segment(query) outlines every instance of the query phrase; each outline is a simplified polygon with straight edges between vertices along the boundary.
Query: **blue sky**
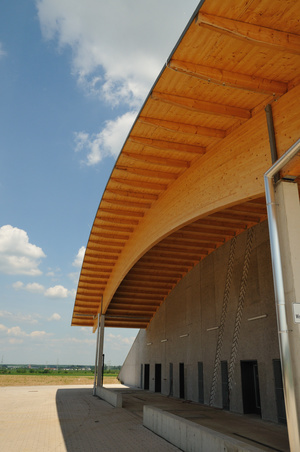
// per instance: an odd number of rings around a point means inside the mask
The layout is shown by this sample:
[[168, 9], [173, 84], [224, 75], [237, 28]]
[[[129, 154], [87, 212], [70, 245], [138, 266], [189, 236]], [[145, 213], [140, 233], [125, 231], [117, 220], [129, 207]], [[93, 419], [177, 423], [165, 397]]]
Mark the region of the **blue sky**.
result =
[[[86, 244], [103, 191], [128, 132], [148, 92], [197, 5], [197, 0], [151, 0], [111, 0], [2, 0], [0, 4], [0, 280], [0, 363], [75, 364], [94, 364], [96, 336], [89, 329], [70, 326], [79, 273]], [[123, 362], [138, 330], [105, 329], [105, 358], [107, 363], [117, 365]]]

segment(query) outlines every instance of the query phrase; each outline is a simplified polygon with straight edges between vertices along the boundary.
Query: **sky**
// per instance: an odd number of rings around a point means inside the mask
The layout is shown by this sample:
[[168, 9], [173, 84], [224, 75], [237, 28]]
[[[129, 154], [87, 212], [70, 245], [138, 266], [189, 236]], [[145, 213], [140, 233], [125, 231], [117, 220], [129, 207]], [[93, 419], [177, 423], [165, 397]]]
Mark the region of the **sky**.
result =
[[[0, 7], [0, 364], [65, 364], [92, 365], [95, 360], [96, 337], [91, 328], [70, 327], [79, 275], [86, 245], [98, 206], [117, 157], [133, 123], [149, 91], [198, 4], [197, 0], [1, 0]], [[105, 332], [105, 362], [109, 365], [122, 365], [138, 330], [107, 328]]]

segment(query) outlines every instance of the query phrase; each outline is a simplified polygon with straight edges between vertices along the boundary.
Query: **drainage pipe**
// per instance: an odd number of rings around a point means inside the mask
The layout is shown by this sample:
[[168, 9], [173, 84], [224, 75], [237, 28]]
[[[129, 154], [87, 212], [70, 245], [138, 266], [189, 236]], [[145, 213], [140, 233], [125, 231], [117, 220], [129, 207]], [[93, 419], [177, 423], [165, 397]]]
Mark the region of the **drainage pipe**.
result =
[[289, 333], [286, 312], [286, 306], [284, 289], [283, 274], [279, 240], [277, 214], [276, 213], [274, 179], [278, 173], [300, 150], [300, 138], [264, 175], [268, 219], [270, 239], [273, 272], [274, 286], [280, 350], [285, 401], [290, 448], [291, 452], [300, 452], [300, 429], [294, 387], [294, 379], [289, 339]]

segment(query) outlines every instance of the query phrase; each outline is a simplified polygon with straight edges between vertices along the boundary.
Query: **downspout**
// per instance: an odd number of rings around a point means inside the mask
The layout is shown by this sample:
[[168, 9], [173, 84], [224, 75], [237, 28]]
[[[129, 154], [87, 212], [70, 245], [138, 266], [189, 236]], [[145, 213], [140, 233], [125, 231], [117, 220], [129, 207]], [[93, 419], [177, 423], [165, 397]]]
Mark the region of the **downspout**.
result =
[[292, 452], [298, 452], [300, 449], [300, 429], [296, 403], [294, 393], [294, 380], [289, 340], [289, 333], [286, 314], [286, 307], [283, 277], [278, 229], [278, 224], [276, 210], [274, 181], [280, 171], [300, 150], [300, 138], [280, 159], [275, 162], [269, 170], [265, 173], [264, 178], [268, 219], [273, 273], [275, 297], [280, 351], [282, 367], [282, 371], [285, 400], [290, 447]]

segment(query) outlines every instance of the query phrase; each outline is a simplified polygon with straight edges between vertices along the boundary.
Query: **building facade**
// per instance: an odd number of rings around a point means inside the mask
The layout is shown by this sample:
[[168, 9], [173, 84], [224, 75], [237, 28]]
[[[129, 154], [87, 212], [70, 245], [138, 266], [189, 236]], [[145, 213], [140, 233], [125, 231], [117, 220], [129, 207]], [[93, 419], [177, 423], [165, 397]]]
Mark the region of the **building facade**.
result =
[[124, 383], [164, 394], [210, 405], [239, 413], [256, 413], [266, 420], [277, 422], [284, 422], [285, 418], [280, 368], [280, 362], [268, 227], [265, 221], [228, 242], [197, 265], [187, 274], [173, 290], [160, 308], [147, 329], [140, 331], [122, 368], [119, 377]]

